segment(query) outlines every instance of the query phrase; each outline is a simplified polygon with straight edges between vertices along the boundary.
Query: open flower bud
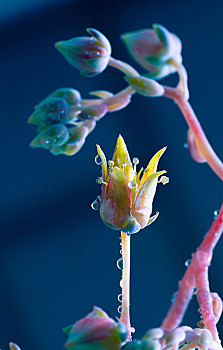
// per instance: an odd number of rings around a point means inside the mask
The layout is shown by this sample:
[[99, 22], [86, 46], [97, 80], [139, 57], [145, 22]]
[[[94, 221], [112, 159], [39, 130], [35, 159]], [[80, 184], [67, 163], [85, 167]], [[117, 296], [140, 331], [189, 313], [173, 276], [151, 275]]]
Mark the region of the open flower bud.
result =
[[107, 315], [104, 311], [97, 307], [94, 307], [93, 311], [85, 317], [78, 321], [72, 326], [67, 326], [64, 330], [68, 335], [68, 339], [65, 345], [67, 349], [76, 350], [117, 350], [121, 349], [121, 344], [126, 340], [127, 334], [127, 330], [126, 326], [122, 323], [117, 323]]
[[28, 120], [28, 123], [40, 126], [48, 126], [57, 123], [65, 123], [69, 121], [70, 115], [70, 110], [68, 104], [64, 99], [57, 97], [52, 97], [48, 99], [43, 103], [41, 103], [30, 117]]
[[145, 77], [139, 76], [141, 77], [126, 76], [125, 79], [131, 86], [133, 88], [140, 94], [144, 96], [154, 97], [158, 97], [163, 95], [164, 93], [164, 88], [158, 83], [154, 80]]
[[137, 175], [136, 166], [139, 162], [137, 158], [133, 159], [134, 168], [132, 165], [128, 151], [123, 138], [119, 135], [116, 147], [112, 160], [107, 163], [106, 158], [101, 148], [97, 145], [98, 156], [97, 156], [96, 163], [102, 165], [102, 177], [98, 178], [96, 181], [102, 185], [102, 191], [100, 205], [100, 215], [104, 223], [111, 228], [131, 234], [138, 232], [145, 227], [150, 224], [152, 218], [150, 218], [152, 211], [152, 204], [155, 194], [159, 176], [165, 173], [166, 171], [162, 171], [156, 172], [159, 159], [164, 152], [166, 147], [157, 152], [151, 160], [143, 173], [142, 172], [142, 168]]
[[34, 139], [31, 143], [31, 147], [38, 148], [42, 148], [49, 149], [54, 146], [61, 146], [66, 143], [69, 138], [69, 133], [67, 127], [62, 124], [56, 124], [54, 125], [53, 125], [48, 128], [42, 130]]
[[57, 42], [55, 45], [58, 50], [71, 65], [80, 70], [82, 75], [90, 76], [94, 76], [99, 74], [104, 71], [108, 64], [111, 53], [111, 47], [109, 42], [107, 38], [101, 33], [94, 29], [90, 28], [86, 30], [92, 37], [77, 37], [69, 40]]
[[176, 71], [176, 69], [171, 63], [171, 59], [181, 64], [182, 60], [181, 53], [182, 47], [180, 39], [176, 35], [171, 33], [163, 26], [158, 24], [154, 24], [152, 29], [148, 29], [140, 30], [124, 34], [121, 37], [129, 52], [136, 61], [142, 66], [150, 72], [149, 77], [156, 79], [160, 79]]

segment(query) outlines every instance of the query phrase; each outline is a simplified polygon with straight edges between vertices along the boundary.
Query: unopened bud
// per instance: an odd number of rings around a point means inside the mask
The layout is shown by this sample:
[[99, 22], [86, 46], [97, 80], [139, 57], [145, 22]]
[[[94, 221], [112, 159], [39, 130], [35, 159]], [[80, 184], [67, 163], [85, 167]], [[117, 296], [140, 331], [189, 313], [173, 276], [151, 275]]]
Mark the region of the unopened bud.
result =
[[31, 144], [31, 147], [38, 148], [43, 148], [48, 149], [54, 146], [61, 146], [66, 143], [69, 138], [69, 133], [67, 127], [62, 124], [55, 124], [41, 131], [34, 139]]
[[69, 106], [68, 105], [66, 101], [61, 98], [57, 97], [53, 97], [45, 101], [45, 103], [41, 103], [30, 117], [28, 120], [28, 123], [41, 126], [48, 126], [57, 123], [65, 123], [69, 120], [70, 114]]
[[57, 42], [55, 45], [58, 50], [71, 65], [80, 70], [82, 75], [90, 76], [94, 76], [100, 74], [107, 67], [109, 60], [111, 52], [111, 47], [109, 42], [107, 38], [101, 33], [94, 29], [90, 28], [86, 30], [92, 37], [77, 37], [69, 40]]
[[163, 95], [164, 93], [164, 88], [158, 83], [154, 80], [140, 76], [141, 77], [126, 76], [125, 79], [131, 86], [133, 88], [140, 94], [151, 97], [158, 97]]

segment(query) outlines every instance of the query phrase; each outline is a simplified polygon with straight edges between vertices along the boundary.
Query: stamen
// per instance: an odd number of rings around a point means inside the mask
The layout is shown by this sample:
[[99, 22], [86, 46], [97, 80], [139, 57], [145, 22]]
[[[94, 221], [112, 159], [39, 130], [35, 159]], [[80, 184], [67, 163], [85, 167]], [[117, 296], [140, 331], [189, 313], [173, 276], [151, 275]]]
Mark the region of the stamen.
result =
[[165, 176], [161, 176], [160, 181], [159, 179], [158, 183], [162, 183], [163, 185], [167, 185], [165, 184], [169, 183], [169, 178]]
[[96, 180], [97, 183], [99, 184], [103, 184], [107, 185], [107, 183], [103, 181], [103, 178], [102, 177], [98, 177]]
[[139, 163], [139, 159], [135, 157], [133, 159], [134, 169], [135, 175], [136, 173], [136, 167]]

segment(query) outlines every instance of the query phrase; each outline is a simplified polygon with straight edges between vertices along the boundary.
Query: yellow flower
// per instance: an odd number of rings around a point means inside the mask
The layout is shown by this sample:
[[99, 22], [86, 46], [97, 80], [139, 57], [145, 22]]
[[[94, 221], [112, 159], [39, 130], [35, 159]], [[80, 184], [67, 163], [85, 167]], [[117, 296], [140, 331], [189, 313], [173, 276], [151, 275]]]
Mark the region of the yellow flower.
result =
[[105, 155], [98, 144], [97, 149], [98, 154], [95, 161], [102, 166], [102, 177], [97, 178], [97, 182], [102, 185], [102, 189], [101, 200], [97, 200], [100, 207], [100, 215], [104, 223], [111, 228], [131, 234], [136, 233], [154, 221], [157, 217], [158, 213], [151, 217], [152, 209], [152, 204], [158, 182], [168, 183], [168, 178], [164, 176], [158, 181], [160, 176], [167, 172], [165, 170], [157, 172], [157, 168], [160, 157], [165, 151], [166, 147], [163, 148], [154, 155], [144, 172], [142, 167], [137, 174], [136, 167], [139, 162], [138, 158], [133, 158], [133, 166], [127, 148], [122, 136], [119, 136], [117, 142], [115, 151], [112, 160], [107, 163]]

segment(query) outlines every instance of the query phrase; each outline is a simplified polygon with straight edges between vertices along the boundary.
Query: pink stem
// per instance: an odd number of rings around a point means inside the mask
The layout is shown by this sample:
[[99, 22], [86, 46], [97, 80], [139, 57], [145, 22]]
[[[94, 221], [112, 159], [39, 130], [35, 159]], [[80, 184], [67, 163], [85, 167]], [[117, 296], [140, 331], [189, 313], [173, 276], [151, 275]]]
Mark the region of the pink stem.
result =
[[161, 327], [170, 330], [178, 327], [182, 320], [192, 295], [193, 288], [196, 286], [197, 290], [198, 301], [200, 305], [203, 318], [206, 327], [211, 331], [213, 338], [217, 341], [219, 341], [217, 330], [215, 323], [215, 318], [213, 313], [212, 300], [208, 280], [208, 267], [210, 264], [215, 246], [220, 238], [223, 230], [223, 204], [222, 206], [219, 215], [213, 223], [209, 231], [201, 244], [197, 249], [196, 253], [192, 254], [192, 260], [181, 282], [177, 297], [171, 307], [166, 317], [163, 322]]
[[223, 164], [217, 156], [209, 143], [203, 130], [190, 104], [187, 100], [183, 98], [179, 90], [174, 88], [164, 87], [165, 91], [164, 96], [173, 99], [178, 105], [184, 117], [196, 140], [196, 143], [201, 153], [204, 157], [209, 165], [216, 174], [223, 180]]

